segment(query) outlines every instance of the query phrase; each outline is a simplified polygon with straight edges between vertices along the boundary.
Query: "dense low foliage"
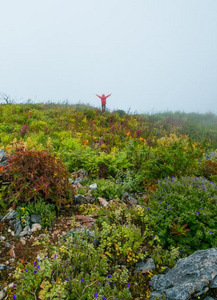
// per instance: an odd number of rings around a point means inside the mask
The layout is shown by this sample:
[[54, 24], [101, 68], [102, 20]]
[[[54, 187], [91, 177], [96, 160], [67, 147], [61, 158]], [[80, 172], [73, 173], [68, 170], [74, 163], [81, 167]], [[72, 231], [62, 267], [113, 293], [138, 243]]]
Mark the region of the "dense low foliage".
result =
[[122, 179], [129, 190], [136, 191], [143, 185], [148, 185], [154, 183], [156, 179], [168, 176], [187, 175], [193, 175], [198, 166], [197, 161], [202, 157], [202, 153], [208, 150], [215, 143], [215, 139], [210, 128], [205, 129], [210, 131], [205, 136], [201, 128], [197, 131], [191, 131], [191, 135], [186, 134], [183, 127], [186, 122], [191, 124], [190, 116], [188, 121], [180, 122], [176, 123], [173, 118], [167, 119], [167, 124], [170, 124], [170, 131], [164, 124], [165, 120], [157, 117], [147, 115], [141, 116], [106, 112], [102, 115], [99, 110], [88, 107], [40, 104], [36, 105], [28, 104], [24, 105], [1, 105], [0, 110], [0, 135], [1, 145], [11, 154], [14, 150], [13, 143], [22, 143], [27, 150], [34, 150], [41, 151], [46, 149], [50, 155], [54, 155], [63, 161], [69, 173], [83, 168], [93, 177]]
[[[8, 294], [10, 299], [90, 299], [134, 299], [138, 297], [147, 298], [150, 293], [148, 282], [155, 273], [161, 273], [164, 269], [162, 263], [171, 264], [179, 255], [178, 250], [174, 248], [171, 252], [162, 249], [157, 238], [148, 228], [149, 218], [143, 218], [144, 209], [141, 207], [136, 207], [129, 210], [126, 205], [117, 200], [111, 202], [108, 215], [107, 208], [101, 208], [97, 224], [92, 231], [88, 230], [76, 229], [76, 223], [74, 220], [74, 230], [60, 241], [57, 245], [49, 244], [47, 239], [41, 242], [45, 247], [45, 249], [38, 258], [30, 264], [25, 265], [21, 263], [18, 264], [14, 277], [17, 281], [15, 286]], [[141, 274], [134, 274], [134, 267], [135, 263], [146, 257], [150, 256], [152, 252], [155, 253], [153, 257], [158, 264], [156, 272], [149, 272], [141, 276]]]
[[157, 190], [151, 194], [151, 198], [146, 207], [146, 212], [150, 218], [150, 223], [153, 227], [154, 232], [159, 236], [162, 246], [166, 248], [171, 245], [179, 248], [184, 254], [190, 254], [199, 249], [205, 249], [215, 247], [217, 246], [217, 241], [216, 237], [217, 233], [216, 229], [217, 217], [217, 186], [212, 182], [200, 177], [187, 177], [179, 178], [172, 177], [158, 181]]
[[41, 220], [40, 224], [45, 228], [46, 227], [50, 227], [55, 223], [56, 217], [56, 213], [55, 206], [56, 205], [47, 203], [42, 199], [36, 199], [38, 200], [34, 202], [30, 202], [26, 204], [24, 203], [20, 204], [17, 208], [17, 217], [21, 219], [22, 225], [24, 227], [28, 224], [31, 214], [35, 214], [40, 216]]
[[[55, 222], [57, 208], [67, 209], [72, 202], [72, 194], [83, 194], [94, 198], [94, 204], [80, 204], [77, 213], [96, 216], [95, 227], [91, 230], [80, 230], [73, 217], [73, 229], [70, 235], [61, 239], [55, 244], [49, 243], [48, 237], [40, 242], [44, 249], [38, 258], [28, 264], [19, 262], [14, 276], [15, 286], [7, 293], [10, 299], [148, 299], [150, 294], [148, 282], [153, 275], [163, 272], [165, 266], [173, 267], [178, 258], [187, 256], [197, 250], [217, 246], [217, 232], [215, 228], [217, 220], [217, 173], [216, 142], [217, 132], [212, 125], [217, 123], [217, 117], [212, 114], [205, 115], [177, 113], [166, 113], [151, 115], [130, 115], [121, 111], [100, 113], [100, 110], [81, 105], [25, 104], [21, 105], [0, 105], [0, 148], [8, 152], [8, 165], [0, 168], [0, 179], [7, 184], [1, 185], [0, 198], [0, 207], [9, 208], [13, 203], [24, 228], [31, 214], [40, 214], [43, 228], [52, 226]], [[157, 265], [156, 270], [143, 274], [135, 272], [136, 263], [151, 256]], [[80, 169], [87, 171], [88, 175], [74, 190], [68, 178], [76, 179], [75, 173]], [[127, 193], [136, 199], [137, 205], [131, 207], [123, 202], [124, 197]], [[98, 197], [103, 197], [110, 202], [108, 207], [101, 207], [98, 202]], [[89, 184], [97, 183], [97, 188], [90, 191]]]

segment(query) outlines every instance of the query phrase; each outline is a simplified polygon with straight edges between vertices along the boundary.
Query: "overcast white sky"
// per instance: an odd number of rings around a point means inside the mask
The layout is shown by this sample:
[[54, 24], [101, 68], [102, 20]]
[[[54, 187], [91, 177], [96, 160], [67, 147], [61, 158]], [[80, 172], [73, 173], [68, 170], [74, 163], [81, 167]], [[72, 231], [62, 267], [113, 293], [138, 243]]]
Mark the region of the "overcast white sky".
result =
[[12, 0], [4, 1], [0, 0], [1, 5], [0, 22], [0, 91], [24, 101], [30, 98], [35, 102], [45, 102], [49, 100], [61, 102], [68, 99], [70, 103], [87, 103], [100, 108], [100, 100], [94, 94], [113, 94], [107, 101], [107, 107], [112, 110], [119, 109], [150, 113], [162, 111], [209, 112], [217, 112], [217, 0], [39, 0], [35, 1], [25, 0]]

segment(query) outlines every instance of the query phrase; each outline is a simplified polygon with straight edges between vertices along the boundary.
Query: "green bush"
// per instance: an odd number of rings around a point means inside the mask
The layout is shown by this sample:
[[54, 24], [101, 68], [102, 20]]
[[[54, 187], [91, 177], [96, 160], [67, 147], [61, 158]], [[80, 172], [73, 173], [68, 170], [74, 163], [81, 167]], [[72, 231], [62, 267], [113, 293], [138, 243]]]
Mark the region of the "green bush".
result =
[[40, 215], [41, 219], [41, 223], [42, 227], [51, 227], [54, 223], [56, 219], [55, 205], [51, 204], [45, 203], [43, 199], [40, 199], [35, 202], [37, 203], [29, 203], [26, 205], [19, 206], [16, 210], [18, 213], [17, 217], [20, 218], [23, 226], [27, 225], [27, 222], [31, 214], [33, 214]]
[[202, 168], [203, 167], [201, 171], [202, 171], [203, 175], [207, 178], [212, 180], [215, 179], [216, 181], [217, 177], [217, 163], [215, 159], [215, 161], [209, 160], [208, 160], [203, 163], [205, 164], [202, 164]]
[[142, 249], [144, 245], [145, 235], [143, 235], [140, 229], [134, 225], [130, 224], [125, 225], [113, 224], [111, 225], [105, 222], [103, 222], [99, 229], [100, 245], [103, 255], [106, 255], [108, 259], [110, 264], [118, 264], [116, 265], [122, 264], [131, 266], [138, 261], [143, 259], [146, 256], [142, 253]]
[[[112, 252], [112, 257], [113, 255], [117, 258], [116, 262], [118, 261], [120, 253], [119, 254], [117, 250], [121, 247], [122, 256], [127, 243], [128, 245], [132, 239], [136, 244], [132, 243], [130, 247], [139, 247], [137, 249], [133, 248], [133, 251], [128, 251], [134, 253], [134, 256], [125, 257], [124, 262], [128, 259], [127, 264], [132, 266], [132, 263], [139, 257], [135, 257], [138, 253], [141, 259], [141, 253], [145, 253], [145, 255], [150, 256], [154, 259], [155, 263], [159, 265], [167, 265], [173, 267], [180, 254], [177, 247], [171, 246], [167, 249], [163, 249], [160, 244], [160, 241], [158, 237], [154, 232], [151, 225], [152, 220], [150, 219], [148, 215], [144, 215], [145, 208], [144, 205], [140, 205], [129, 207], [118, 199], [116, 199], [109, 202], [109, 207], [102, 207], [95, 211], [98, 215], [97, 224], [101, 231], [105, 223], [106, 225], [111, 231], [105, 239], [109, 242], [107, 244]], [[117, 240], [119, 244], [119, 247], [114, 248], [114, 244]], [[122, 235], [125, 230], [130, 230]], [[112, 243], [113, 246], [108, 245]], [[117, 253], [114, 253], [115, 250]]]
[[170, 246], [180, 247], [178, 248], [185, 254], [189, 254], [200, 249], [205, 249], [217, 246], [217, 231], [216, 227], [217, 221], [217, 186], [212, 182], [200, 177], [184, 177], [180, 178], [170, 177], [172, 178], [163, 179], [158, 181], [157, 190], [152, 193], [149, 203], [146, 206], [146, 213], [151, 221], [150, 224], [160, 239], [164, 250]]
[[112, 180], [99, 179], [94, 182], [97, 184], [97, 189], [92, 191], [92, 195], [95, 197], [103, 197], [109, 199], [114, 199], [115, 197], [119, 197], [122, 195], [123, 189], [122, 191], [122, 186], [118, 184]]

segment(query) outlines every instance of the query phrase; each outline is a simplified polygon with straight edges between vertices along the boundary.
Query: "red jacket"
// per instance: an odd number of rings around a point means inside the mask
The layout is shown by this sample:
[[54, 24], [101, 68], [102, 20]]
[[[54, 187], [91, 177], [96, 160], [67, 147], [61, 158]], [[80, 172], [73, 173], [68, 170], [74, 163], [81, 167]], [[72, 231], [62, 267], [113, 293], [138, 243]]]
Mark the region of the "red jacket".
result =
[[103, 94], [101, 95], [103, 96], [100, 96], [96, 94], [101, 100], [102, 105], [106, 105], [106, 99], [110, 96], [112, 95], [110, 94], [106, 96]]

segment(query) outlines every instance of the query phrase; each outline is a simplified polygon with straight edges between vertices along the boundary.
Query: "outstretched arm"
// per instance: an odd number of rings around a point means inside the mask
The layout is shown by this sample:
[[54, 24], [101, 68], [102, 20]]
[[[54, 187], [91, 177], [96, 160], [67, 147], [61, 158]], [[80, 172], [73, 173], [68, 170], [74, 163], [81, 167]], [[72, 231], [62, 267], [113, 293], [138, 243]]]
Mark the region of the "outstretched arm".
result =
[[100, 96], [96, 94], [96, 96], [98, 96], [101, 100], [101, 96]]
[[105, 97], [107, 98], [111, 96], [112, 95], [110, 94]]

